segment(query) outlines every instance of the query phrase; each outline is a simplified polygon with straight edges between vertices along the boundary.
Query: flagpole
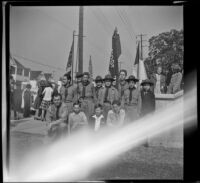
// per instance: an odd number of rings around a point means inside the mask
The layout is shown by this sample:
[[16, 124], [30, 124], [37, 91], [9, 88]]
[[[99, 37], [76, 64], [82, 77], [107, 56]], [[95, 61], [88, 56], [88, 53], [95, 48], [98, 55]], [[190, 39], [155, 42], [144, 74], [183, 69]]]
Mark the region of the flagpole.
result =
[[74, 43], [75, 31], [73, 31], [73, 46], [72, 50], [73, 48], [72, 53], [72, 72], [71, 70], [72, 76], [72, 85], [73, 83], [73, 72], [74, 58]]

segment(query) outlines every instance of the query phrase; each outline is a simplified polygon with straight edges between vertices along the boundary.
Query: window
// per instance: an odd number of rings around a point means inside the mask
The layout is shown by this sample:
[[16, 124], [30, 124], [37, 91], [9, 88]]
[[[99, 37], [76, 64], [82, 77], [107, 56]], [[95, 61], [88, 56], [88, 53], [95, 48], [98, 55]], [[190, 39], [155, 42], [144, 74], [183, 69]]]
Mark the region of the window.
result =
[[21, 68], [17, 68], [17, 73], [18, 75], [22, 75], [23, 69]]
[[29, 75], [29, 71], [30, 70], [26, 69], [24, 71], [24, 76], [28, 77]]
[[10, 67], [10, 74], [15, 74], [15, 67], [11, 66]]

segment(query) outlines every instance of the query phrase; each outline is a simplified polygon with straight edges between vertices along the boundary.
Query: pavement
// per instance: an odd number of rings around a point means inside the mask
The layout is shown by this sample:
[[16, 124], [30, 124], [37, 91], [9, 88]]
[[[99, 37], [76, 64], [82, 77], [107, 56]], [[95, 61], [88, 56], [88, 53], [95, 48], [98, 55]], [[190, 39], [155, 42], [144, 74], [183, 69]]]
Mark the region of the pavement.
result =
[[[167, 147], [160, 145], [155, 146], [145, 147], [141, 145], [125, 153], [118, 156], [104, 166], [98, 168], [92, 171], [86, 179], [89, 180], [101, 180], [138, 179], [183, 179], [183, 149], [182, 145], [177, 148]], [[45, 128], [44, 122], [31, 120], [30, 119], [26, 120], [18, 122], [16, 126], [11, 128], [11, 136], [10, 140], [11, 148], [10, 160], [12, 169], [16, 168], [27, 152], [40, 146], [44, 146], [44, 134]]]

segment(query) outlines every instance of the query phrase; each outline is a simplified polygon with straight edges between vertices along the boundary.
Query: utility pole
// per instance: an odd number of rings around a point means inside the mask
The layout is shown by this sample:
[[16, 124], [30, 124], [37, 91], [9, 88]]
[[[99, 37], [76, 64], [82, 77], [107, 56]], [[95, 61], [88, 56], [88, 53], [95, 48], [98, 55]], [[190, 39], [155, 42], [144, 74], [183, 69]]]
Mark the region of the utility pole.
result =
[[140, 57], [142, 61], [143, 59], [143, 47], [147, 47], [147, 45], [143, 45], [143, 42], [147, 42], [149, 40], [145, 40], [142, 38], [148, 34], [139, 34], [141, 35], [137, 35], [136, 38], [136, 40], [139, 36], [140, 38], [140, 48], [141, 52], [140, 50]]
[[74, 69], [73, 70], [74, 66], [74, 44], [75, 36], [79, 36], [77, 35], [75, 35], [75, 31], [73, 31], [73, 46], [72, 50], [73, 48], [72, 54], [73, 52], [72, 57], [72, 72], [71, 70], [72, 76], [72, 85], [73, 83]]
[[91, 56], [90, 54], [89, 67], [88, 65], [88, 70], [90, 74], [90, 78], [93, 79], [93, 74], [92, 61]]
[[123, 61], [118, 61], [119, 65], [119, 70], [121, 70], [121, 64], [123, 64]]
[[79, 61], [78, 68], [78, 72], [82, 73], [83, 71], [83, 6], [80, 6], [79, 11], [79, 31], [78, 44], [79, 48], [78, 46], [79, 52], [78, 50], [79, 56]]

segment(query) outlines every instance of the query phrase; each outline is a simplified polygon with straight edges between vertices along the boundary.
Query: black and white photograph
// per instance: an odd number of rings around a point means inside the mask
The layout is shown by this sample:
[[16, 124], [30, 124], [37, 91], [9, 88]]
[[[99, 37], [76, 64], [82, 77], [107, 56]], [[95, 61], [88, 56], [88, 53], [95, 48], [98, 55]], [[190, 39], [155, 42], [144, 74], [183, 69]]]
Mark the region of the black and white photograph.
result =
[[5, 120], [2, 121], [3, 149], [3, 168], [4, 182], [63, 182], [92, 181], [103, 182], [107, 180], [184, 180], [184, 128], [195, 128], [197, 121], [197, 90], [196, 77], [192, 77], [189, 90], [185, 92], [184, 69], [184, 6], [176, 4], [172, 6], [166, 5], [74, 5], [35, 5], [11, 3], [4, 10], [7, 19], [3, 19], [5, 28], [3, 34], [3, 83], [2, 113]]

